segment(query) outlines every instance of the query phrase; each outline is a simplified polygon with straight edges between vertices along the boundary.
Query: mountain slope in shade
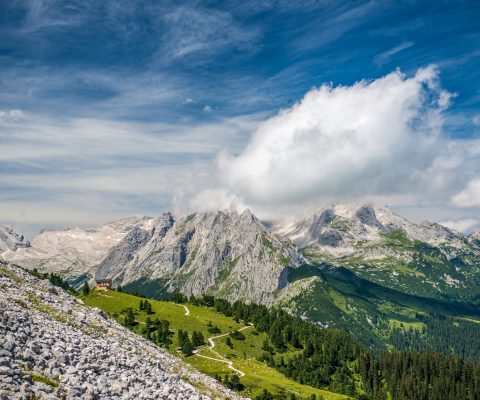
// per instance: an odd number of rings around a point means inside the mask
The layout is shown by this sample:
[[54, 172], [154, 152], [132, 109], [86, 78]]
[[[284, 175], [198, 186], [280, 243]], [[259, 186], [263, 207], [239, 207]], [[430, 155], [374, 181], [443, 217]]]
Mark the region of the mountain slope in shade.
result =
[[132, 230], [122, 241], [112, 248], [108, 255], [99, 266], [96, 276], [100, 278], [111, 278], [123, 285], [129, 285], [130, 289], [154, 290], [154, 294], [159, 295], [163, 292], [179, 291], [189, 296], [210, 293], [233, 300], [242, 299], [270, 305], [274, 300], [274, 292], [287, 284], [287, 267], [297, 267], [304, 261], [295, 246], [288, 241], [267, 231], [264, 226], [248, 209], [241, 213], [234, 211], [223, 211], [192, 214], [175, 219], [171, 214], [167, 213], [152, 221], [152, 230], [138, 229]]

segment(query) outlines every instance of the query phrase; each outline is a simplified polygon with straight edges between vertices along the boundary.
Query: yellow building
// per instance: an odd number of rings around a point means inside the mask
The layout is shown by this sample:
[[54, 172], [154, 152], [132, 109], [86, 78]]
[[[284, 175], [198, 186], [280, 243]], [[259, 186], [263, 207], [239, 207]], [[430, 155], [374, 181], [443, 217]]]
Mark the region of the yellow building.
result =
[[96, 290], [107, 291], [112, 289], [112, 280], [110, 279], [105, 279], [101, 280], [97, 280], [96, 283]]

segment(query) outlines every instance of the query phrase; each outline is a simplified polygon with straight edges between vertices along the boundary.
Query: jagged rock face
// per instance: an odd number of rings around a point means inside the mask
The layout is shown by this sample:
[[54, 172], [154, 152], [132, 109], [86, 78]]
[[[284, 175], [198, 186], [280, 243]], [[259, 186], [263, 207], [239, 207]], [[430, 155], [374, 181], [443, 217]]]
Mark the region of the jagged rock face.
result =
[[355, 215], [361, 223], [368, 225], [375, 226], [381, 228], [382, 224], [377, 220], [374, 208], [370, 206], [361, 206], [355, 213]]
[[43, 272], [51, 272], [59, 274], [68, 279], [81, 281], [92, 277], [98, 264], [105, 258], [111, 248], [122, 240], [132, 229], [140, 227], [148, 228], [153, 218], [147, 217], [132, 217], [111, 222], [101, 227], [90, 229], [83, 229], [78, 227], [61, 230], [45, 230], [33, 238], [30, 246], [19, 246], [15, 249], [11, 249], [3, 254], [4, 259], [27, 268], [36, 268]]
[[[83, 306], [80, 301], [45, 281], [38, 280], [20, 269], [0, 263], [0, 373], [0, 399], [152, 399], [241, 399], [238, 395], [222, 386], [213, 379], [197, 372], [159, 347], [123, 327], [100, 310]], [[55, 383], [57, 387], [38, 381], [39, 376]]]
[[398, 230], [404, 231], [409, 239], [417, 240], [434, 245], [438, 245], [446, 243], [453, 246], [461, 247], [467, 239], [464, 235], [435, 223], [424, 222], [420, 224], [415, 224], [396, 214], [386, 207], [382, 208], [365, 205], [349, 204], [351, 205], [337, 204], [296, 221], [283, 222], [274, 226], [271, 230], [292, 240], [301, 248], [312, 246], [319, 246], [327, 253], [342, 256], [354, 253], [357, 242], [374, 242], [382, 240], [383, 235]]
[[178, 290], [187, 295], [200, 295], [208, 292], [233, 300], [242, 299], [270, 305], [273, 301], [273, 292], [286, 284], [285, 271], [287, 266], [296, 267], [302, 262], [302, 257], [291, 243], [267, 231], [261, 223], [249, 210], [240, 214], [234, 211], [224, 211], [193, 214], [175, 219], [169, 214], [165, 214], [152, 223], [152, 229], [148, 231], [133, 233], [112, 249], [97, 271], [97, 278], [112, 278], [123, 285], [143, 279], [151, 281], [160, 280], [165, 282], [165, 289], [169, 291]]
[[474, 298], [480, 281], [480, 242], [477, 236], [468, 237], [461, 233], [435, 223], [423, 222], [419, 224], [413, 223], [398, 215], [388, 208], [374, 207], [370, 205], [336, 204], [307, 217], [294, 222], [274, 226], [273, 231], [281, 234], [297, 243], [311, 263], [327, 263], [348, 268], [365, 278], [394, 289], [413, 294], [437, 297], [448, 296], [462, 296], [462, 291], [467, 292]]
[[340, 246], [342, 242], [342, 236], [338, 231], [330, 229], [326, 229], [318, 235], [318, 243], [321, 245], [327, 246], [336, 247]]
[[16, 231], [13, 227], [9, 226], [0, 227], [0, 254], [10, 250], [15, 251], [20, 248], [25, 248], [30, 247], [29, 241], [20, 233]]
[[472, 234], [468, 237], [469, 242], [478, 247], [480, 247], [480, 231]]

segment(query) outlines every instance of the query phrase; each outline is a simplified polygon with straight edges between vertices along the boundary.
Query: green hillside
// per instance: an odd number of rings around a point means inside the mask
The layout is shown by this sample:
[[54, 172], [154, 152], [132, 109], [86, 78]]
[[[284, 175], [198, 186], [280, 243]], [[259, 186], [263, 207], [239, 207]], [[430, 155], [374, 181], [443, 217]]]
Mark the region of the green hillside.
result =
[[[253, 326], [245, 326], [231, 318], [216, 312], [211, 308], [195, 306], [191, 304], [176, 304], [171, 302], [148, 300], [152, 308], [152, 313], [148, 314], [144, 311], [139, 311], [139, 304], [142, 298], [128, 294], [114, 291], [102, 292], [94, 291], [84, 298], [85, 304], [102, 309], [122, 323], [124, 322], [126, 309], [131, 308], [135, 313], [135, 319], [139, 324], [131, 328], [136, 332], [145, 335], [144, 330], [147, 318], [165, 320], [169, 321], [171, 331], [177, 334], [179, 330], [187, 331], [190, 337], [194, 331], [201, 332], [205, 338], [206, 344], [198, 348], [198, 353], [185, 357], [177, 350], [178, 342], [178, 334], [171, 335], [172, 344], [167, 347], [169, 351], [183, 357], [189, 363], [202, 372], [214, 377], [220, 374], [222, 378], [226, 375], [232, 376], [234, 372], [229, 365], [236, 369], [241, 376], [240, 381], [246, 388], [240, 393], [247, 397], [254, 397], [261, 394], [264, 389], [277, 395], [285, 394], [289, 396], [293, 394], [300, 399], [306, 399], [315, 394], [318, 399], [347, 399], [347, 396], [341, 395], [304, 385], [287, 378], [275, 369], [270, 367], [265, 363], [257, 360], [263, 353], [262, 347], [267, 335], [256, 331]], [[227, 347], [226, 340], [228, 334], [237, 330], [241, 330], [246, 339], [242, 340], [230, 339], [234, 348]], [[219, 333], [212, 334], [209, 330], [211, 324], [219, 328]], [[216, 346], [212, 349], [207, 338], [222, 336], [212, 340]], [[292, 351], [284, 354], [285, 359], [292, 356], [296, 353]]]
[[[305, 265], [300, 268], [291, 270], [289, 274], [290, 283], [309, 282], [308, 288], [283, 304], [299, 315], [305, 315], [311, 320], [320, 322], [324, 325], [334, 326], [349, 332], [361, 343], [377, 351], [394, 347], [400, 350], [430, 350], [459, 356], [472, 360], [480, 359], [480, 330], [480, 324], [474, 322], [480, 321], [480, 309], [474, 304], [417, 296], [387, 287], [363, 278], [347, 268], [323, 264], [321, 265]], [[464, 340], [467, 331], [471, 340]]]

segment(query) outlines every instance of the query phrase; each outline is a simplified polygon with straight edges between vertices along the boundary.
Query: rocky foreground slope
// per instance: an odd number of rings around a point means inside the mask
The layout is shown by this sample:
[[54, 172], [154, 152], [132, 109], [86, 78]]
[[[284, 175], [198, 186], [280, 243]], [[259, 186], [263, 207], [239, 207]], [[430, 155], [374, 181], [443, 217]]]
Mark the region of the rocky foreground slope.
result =
[[80, 300], [67, 294], [47, 281], [41, 281], [17, 267], [0, 264], [0, 399], [205, 399], [240, 398], [213, 380], [195, 371], [179, 360], [111, 320], [102, 311], [83, 306]]

